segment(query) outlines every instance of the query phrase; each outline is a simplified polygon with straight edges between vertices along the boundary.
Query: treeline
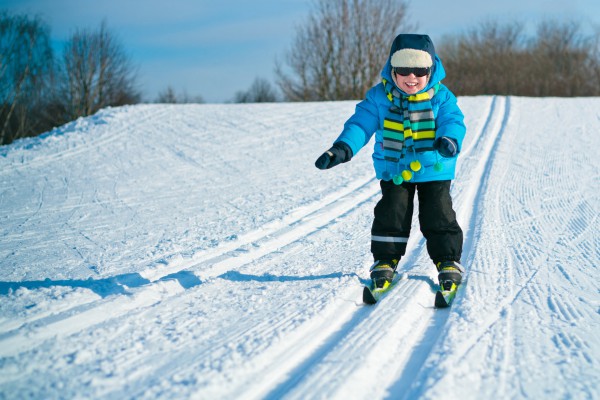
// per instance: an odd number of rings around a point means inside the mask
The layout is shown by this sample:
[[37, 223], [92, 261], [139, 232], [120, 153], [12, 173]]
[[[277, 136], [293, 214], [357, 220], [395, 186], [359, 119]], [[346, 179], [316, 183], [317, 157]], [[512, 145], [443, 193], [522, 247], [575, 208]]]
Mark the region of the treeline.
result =
[[600, 72], [599, 35], [585, 35], [581, 30], [580, 25], [574, 22], [564, 23], [547, 21], [540, 23], [533, 35], [526, 35], [523, 23], [501, 24], [494, 22], [487, 22], [463, 35], [448, 38], [439, 45], [439, 52], [449, 76], [443, 81], [458, 95], [478, 95], [487, 94], [548, 97], [553, 96], [567, 97], [578, 96], [600, 96]]
[[[141, 95], [136, 80], [136, 70], [115, 35], [109, 31], [103, 22], [98, 30], [77, 30], [65, 44], [59, 57], [53, 53], [48, 26], [39, 18], [0, 12], [0, 145], [9, 143], [18, 138], [36, 135], [79, 117], [90, 115], [104, 107], [140, 103]], [[379, 81], [379, 74], [395, 32], [418, 32], [408, 17], [408, 0], [315, 0], [307, 21], [297, 28], [295, 37], [284, 59], [276, 62], [275, 69], [277, 90], [265, 79], [257, 78], [247, 90], [238, 91], [231, 101], [235, 103], [289, 101], [355, 100], [362, 99], [367, 89]], [[503, 24], [487, 22], [465, 33], [446, 37], [435, 45], [448, 73], [444, 82], [457, 96], [490, 94], [532, 96], [600, 96], [600, 72], [599, 33], [585, 34], [577, 23], [560, 23], [547, 21], [540, 24], [535, 32], [529, 36], [521, 23]], [[202, 103], [203, 97], [177, 93], [168, 86], [154, 101], [164, 103]]]

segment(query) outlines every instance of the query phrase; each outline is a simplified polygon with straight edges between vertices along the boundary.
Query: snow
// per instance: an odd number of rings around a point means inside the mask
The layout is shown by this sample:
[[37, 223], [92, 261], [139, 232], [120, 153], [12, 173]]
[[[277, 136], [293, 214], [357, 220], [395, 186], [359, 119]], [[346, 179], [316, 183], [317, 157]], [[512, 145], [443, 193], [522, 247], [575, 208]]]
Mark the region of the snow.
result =
[[599, 212], [600, 98], [529, 98], [486, 96], [459, 98], [469, 126], [452, 191], [455, 209], [466, 236], [463, 263], [468, 272], [451, 310], [434, 310], [435, 268], [429, 260], [415, 214], [408, 253], [399, 264], [405, 276], [383, 301], [372, 307], [361, 304], [362, 284], [368, 279], [370, 227], [379, 189], [371, 164], [369, 145], [351, 161], [328, 171], [317, 171], [312, 162], [329, 146], [354, 108], [355, 102], [228, 105], [142, 105], [108, 109], [58, 128], [39, 138], [26, 139], [0, 148], [0, 398], [77, 398], [366, 399], [599, 398], [600, 359]]

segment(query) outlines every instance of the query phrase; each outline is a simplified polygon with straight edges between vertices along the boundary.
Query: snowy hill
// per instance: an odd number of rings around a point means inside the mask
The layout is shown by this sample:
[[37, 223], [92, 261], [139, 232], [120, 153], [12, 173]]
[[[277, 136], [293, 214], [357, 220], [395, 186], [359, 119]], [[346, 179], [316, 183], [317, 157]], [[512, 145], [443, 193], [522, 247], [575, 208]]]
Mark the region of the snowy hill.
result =
[[40, 138], [28, 139], [0, 148], [0, 399], [32, 398], [369, 399], [600, 398], [599, 196], [600, 98], [584, 99], [468, 97], [459, 99], [468, 129], [453, 188], [454, 205], [465, 234], [464, 264], [469, 271], [451, 310], [434, 310], [435, 268], [428, 258], [415, 216], [409, 251], [399, 266], [406, 274], [391, 294], [373, 308], [361, 304], [361, 285], [368, 278], [370, 227], [379, 189], [372, 170], [369, 146], [348, 163], [327, 171], [317, 171], [312, 162], [333, 142], [356, 102], [236, 105], [144, 105], [103, 110], [94, 116], [68, 124]]

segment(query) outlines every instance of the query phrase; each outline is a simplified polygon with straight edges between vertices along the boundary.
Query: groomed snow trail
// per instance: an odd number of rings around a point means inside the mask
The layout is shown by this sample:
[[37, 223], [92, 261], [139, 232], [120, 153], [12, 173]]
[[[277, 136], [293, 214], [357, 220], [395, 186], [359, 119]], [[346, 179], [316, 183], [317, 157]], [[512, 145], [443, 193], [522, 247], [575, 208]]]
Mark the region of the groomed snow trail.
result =
[[[118, 398], [432, 398], [450, 394], [463, 398], [597, 397], [599, 339], [598, 285], [593, 273], [598, 264], [598, 165], [592, 149], [598, 146], [598, 99], [531, 99], [496, 97], [460, 98], [469, 128], [453, 188], [454, 205], [466, 236], [463, 262], [470, 272], [451, 310], [436, 310], [432, 308], [435, 274], [415, 217], [408, 253], [400, 265], [406, 275], [393, 292], [374, 308], [361, 305], [361, 285], [368, 277], [370, 225], [379, 190], [371, 168], [369, 145], [350, 162], [328, 171], [317, 171], [311, 163], [330, 143], [354, 108], [354, 102], [294, 104], [143, 106], [109, 109], [56, 130], [43, 138], [25, 140], [0, 149], [0, 367], [0, 395], [8, 397], [58, 398], [71, 397]], [[557, 124], [569, 125], [574, 139], [564, 143]]]

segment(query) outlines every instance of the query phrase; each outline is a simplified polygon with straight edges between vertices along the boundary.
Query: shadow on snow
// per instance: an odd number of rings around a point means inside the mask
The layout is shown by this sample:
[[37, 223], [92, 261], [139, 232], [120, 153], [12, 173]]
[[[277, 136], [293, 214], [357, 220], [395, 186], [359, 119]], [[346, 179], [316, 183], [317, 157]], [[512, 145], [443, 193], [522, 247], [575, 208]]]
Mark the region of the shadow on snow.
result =
[[[103, 298], [111, 295], [120, 294], [129, 294], [128, 289], [140, 287], [152, 283], [151, 281], [143, 277], [138, 273], [130, 273], [102, 279], [70, 280], [55, 280], [47, 279], [39, 281], [5, 282], [0, 282], [0, 295], [6, 295], [21, 288], [32, 289], [46, 288], [58, 286], [89, 289]], [[161, 278], [157, 281], [177, 280], [185, 289], [200, 285], [202, 283], [198, 277], [191, 272], [187, 271], [181, 271]]]
[[251, 281], [262, 282], [282, 282], [305, 281], [329, 279], [338, 279], [348, 277], [356, 277], [362, 281], [362, 279], [355, 273], [347, 273], [337, 272], [328, 274], [318, 275], [296, 276], [276, 275], [267, 273], [260, 275], [245, 274], [237, 271], [229, 271], [217, 277], [217, 278], [238, 282], [247, 282]]

